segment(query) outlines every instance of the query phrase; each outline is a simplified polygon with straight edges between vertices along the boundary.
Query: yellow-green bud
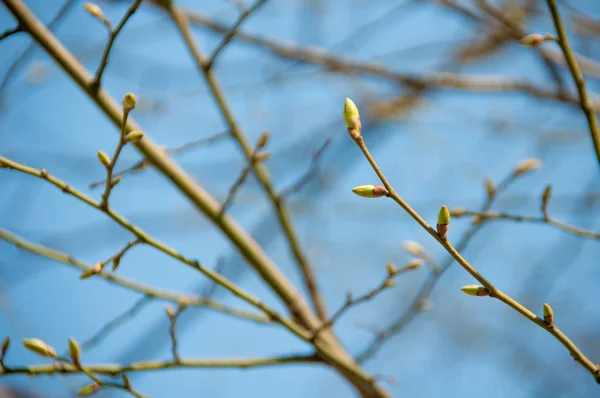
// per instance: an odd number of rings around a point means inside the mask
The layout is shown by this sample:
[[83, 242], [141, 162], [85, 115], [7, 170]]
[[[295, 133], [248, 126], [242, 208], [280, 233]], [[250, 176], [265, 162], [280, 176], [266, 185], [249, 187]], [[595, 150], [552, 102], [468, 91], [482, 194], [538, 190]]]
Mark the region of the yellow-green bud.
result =
[[135, 108], [136, 104], [136, 96], [132, 93], [127, 93], [123, 98], [122, 102], [123, 108], [125, 111], [129, 111]]
[[550, 326], [553, 326], [554, 322], [553, 315], [553, 311], [549, 304], [545, 303], [543, 307], [543, 313], [545, 322]]
[[111, 184], [110, 183], [111, 188], [115, 186], [119, 183], [120, 183], [121, 179], [121, 176], [116, 176], [116, 177], [112, 179]]
[[478, 285], [468, 285], [462, 287], [461, 290], [465, 293], [472, 296], [487, 296], [489, 295], [489, 291], [485, 287]]
[[391, 277], [395, 275], [398, 271], [396, 267], [393, 263], [388, 263], [386, 267], [388, 275]]
[[131, 388], [131, 386], [129, 378], [124, 374], [123, 373], [122, 378], [123, 385], [126, 389], [130, 390]]
[[138, 130], [134, 130], [130, 132], [125, 136], [125, 140], [128, 142], [135, 142], [140, 140], [144, 135], [144, 134], [142, 131]]
[[450, 214], [448, 208], [444, 205], [443, 205], [440, 210], [438, 214], [437, 225], [437, 230], [440, 237], [444, 238], [449, 228], [450, 220]]
[[514, 171], [514, 175], [517, 176], [530, 171], [537, 169], [541, 167], [541, 162], [539, 159], [533, 158], [526, 158], [528, 159], [524, 159], [517, 163], [517, 164]]
[[95, 383], [84, 386], [78, 393], [79, 396], [89, 396], [95, 393], [100, 389], [100, 385], [98, 383]]
[[384, 187], [379, 185], [362, 185], [354, 188], [352, 190], [356, 195], [367, 198], [378, 198], [386, 195], [390, 192]]
[[545, 41], [547, 39], [542, 35], [537, 33], [533, 33], [527, 35], [520, 39], [519, 43], [523, 46], [535, 46]]
[[111, 162], [111, 160], [109, 156], [103, 151], [99, 150], [97, 154], [99, 160], [105, 167], [109, 167]]
[[418, 256], [420, 255], [424, 252], [423, 248], [418, 242], [410, 240], [408, 240], [403, 243], [403, 249], [407, 252], [414, 255]]
[[69, 354], [72, 362], [77, 365], [80, 361], [81, 350], [79, 345], [75, 339], [70, 337], [69, 342]]
[[41, 340], [36, 338], [25, 338], [22, 342], [25, 348], [26, 348], [30, 351], [42, 356], [55, 358], [58, 359], [56, 352], [52, 347]]
[[424, 264], [424, 260], [419, 258], [414, 258], [416, 259], [413, 259], [407, 264], [407, 268], [412, 270], [420, 267]]
[[350, 98], [346, 98], [344, 105], [343, 115], [345, 123], [348, 129], [348, 131], [352, 139], [355, 140], [360, 136], [361, 130], [361, 124], [360, 117], [358, 109], [355, 104]]
[[171, 307], [167, 306], [165, 306], [165, 311], [167, 315], [170, 319], [174, 319], [175, 315], [173, 309]]
[[100, 20], [104, 22], [105, 18], [102, 10], [99, 6], [95, 4], [90, 2], [86, 2], [84, 5], [85, 10], [89, 12], [91, 15]]

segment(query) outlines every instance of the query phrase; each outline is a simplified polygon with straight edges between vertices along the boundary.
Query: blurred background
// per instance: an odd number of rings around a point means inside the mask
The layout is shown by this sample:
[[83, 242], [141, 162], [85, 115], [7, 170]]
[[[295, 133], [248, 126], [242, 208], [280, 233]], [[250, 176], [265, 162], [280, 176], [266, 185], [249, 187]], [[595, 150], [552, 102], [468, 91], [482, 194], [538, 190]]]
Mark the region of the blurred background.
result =
[[[218, 58], [214, 69], [241, 128], [254, 142], [264, 130], [270, 133], [268, 165], [275, 187], [286, 195], [302, 245], [314, 268], [331, 314], [344, 303], [347, 291], [364, 294], [381, 282], [388, 261], [403, 266], [413, 257], [402, 248], [406, 240], [418, 241], [442, 267], [448, 256], [407, 214], [390, 200], [367, 201], [352, 194], [351, 187], [378, 182], [371, 168], [348, 136], [341, 115], [345, 97], [352, 97], [361, 111], [364, 139], [395, 189], [432, 225], [442, 204], [478, 211], [486, 199], [484, 180], [503, 181], [523, 158], [540, 158], [543, 167], [516, 180], [496, 199], [493, 210], [540, 217], [540, 197], [547, 183], [553, 186], [549, 216], [591, 231], [600, 231], [600, 178], [585, 117], [577, 105], [560, 99], [560, 90], [575, 99], [572, 79], [555, 42], [535, 48], [518, 46], [523, 33], [556, 32], [544, 0], [474, 0], [268, 1], [242, 24], [239, 34]], [[463, 295], [459, 288], [475, 281], [454, 262], [436, 279], [427, 265], [399, 277], [397, 286], [347, 313], [334, 327], [349, 352], [358, 356], [366, 352], [379, 332], [393, 330], [362, 364], [396, 396], [585, 397], [598, 395], [598, 385], [554, 338], [497, 301]], [[163, 303], [94, 278], [80, 281], [78, 271], [0, 240], [0, 337], [13, 337], [6, 365], [25, 365], [43, 361], [17, 344], [23, 337], [39, 337], [64, 353], [69, 336], [86, 343], [84, 362], [124, 362], [170, 358], [169, 324]], [[145, 1], [118, 37], [102, 82], [116, 100], [133, 91], [139, 102], [132, 115], [152, 139], [169, 149], [174, 159], [221, 201], [246, 165], [202, 79], [170, 18], [158, 7]], [[25, 33], [0, 41], [0, 155], [34, 167], [43, 168], [98, 199], [103, 189], [89, 187], [106, 174], [95, 153], [100, 149], [112, 154], [119, 138], [116, 129], [87, 97]], [[600, 361], [600, 305], [598, 301], [600, 240], [580, 237], [545, 224], [490, 220], [472, 236], [462, 254], [496, 286], [539, 314], [545, 301], [552, 305], [558, 326], [593, 360]], [[91, 264], [106, 259], [122, 248], [132, 237], [104, 215], [36, 178], [0, 169], [0, 226], [29, 240], [68, 253]], [[155, 170], [143, 169], [126, 174], [110, 196], [113, 208], [172, 247], [212, 267], [281, 310], [270, 291], [211, 224]], [[320, 365], [288, 365], [244, 370], [191, 369], [129, 374], [135, 388], [153, 397], [347, 397], [355, 393], [336, 373]], [[183, 313], [177, 324], [181, 357], [268, 356], [309, 350], [279, 327], [257, 325], [194, 306]], [[81, 0], [25, 1], [89, 70], [95, 72], [106, 42], [106, 29], [83, 9]], [[208, 279], [150, 248], [139, 246], [127, 253], [117, 273], [157, 287], [206, 295], [244, 309], [244, 305], [221, 288], [212, 289]], [[251, 177], [236, 196], [230, 213], [249, 231], [290, 279], [301, 287], [301, 278], [265, 194]], [[573, 48], [579, 55], [590, 92], [600, 91], [600, 3], [595, 0], [558, 1]], [[210, 53], [239, 16], [241, 1], [176, 1], [194, 16], [194, 35], [205, 52]], [[13, 376], [0, 379], [0, 396], [71, 397], [88, 381], [85, 376]], [[97, 1], [114, 24], [128, 8], [129, 1]], [[448, 239], [455, 244], [472, 226], [472, 217], [453, 220]], [[127, 147], [116, 165], [119, 171], [140, 162], [140, 154]], [[458, 73], [474, 87], [450, 88], [442, 81], [445, 73]], [[0, 6], [0, 32], [15, 26], [11, 14]], [[531, 95], [530, 85], [555, 98]], [[127, 396], [108, 389], [97, 396]], [[422, 287], [435, 279], [435, 285], [419, 297]]]

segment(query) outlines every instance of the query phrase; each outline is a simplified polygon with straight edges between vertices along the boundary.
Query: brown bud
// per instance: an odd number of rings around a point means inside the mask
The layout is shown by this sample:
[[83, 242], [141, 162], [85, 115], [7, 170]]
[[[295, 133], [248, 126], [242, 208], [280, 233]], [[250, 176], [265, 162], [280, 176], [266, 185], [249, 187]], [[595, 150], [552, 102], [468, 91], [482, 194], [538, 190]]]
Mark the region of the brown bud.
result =
[[262, 152], [254, 155], [254, 160], [256, 163], [260, 163], [265, 161], [270, 158], [271, 154], [270, 152]]
[[7, 337], [3, 340], [2, 345], [0, 351], [0, 358], [3, 358], [6, 354], [9, 347], [11, 341], [10, 337]]
[[267, 132], [263, 132], [259, 138], [256, 145], [256, 149], [261, 149], [265, 147], [268, 141], [269, 137], [269, 133]]
[[489, 199], [491, 199], [495, 196], [496, 192], [496, 187], [494, 182], [490, 179], [486, 179], [485, 182], [486, 191]]
[[95, 393], [100, 390], [101, 386], [97, 383], [95, 383], [84, 386], [78, 393], [79, 396], [89, 396]]

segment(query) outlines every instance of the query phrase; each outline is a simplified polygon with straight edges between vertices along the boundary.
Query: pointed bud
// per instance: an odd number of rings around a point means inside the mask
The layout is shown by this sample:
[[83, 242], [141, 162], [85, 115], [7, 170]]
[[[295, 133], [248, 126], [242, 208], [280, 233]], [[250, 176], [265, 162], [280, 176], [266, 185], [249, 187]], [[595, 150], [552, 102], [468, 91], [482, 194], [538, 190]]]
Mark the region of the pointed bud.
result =
[[445, 237], [447, 232], [449, 228], [450, 220], [450, 214], [448, 208], [444, 205], [443, 205], [440, 210], [438, 214], [437, 227], [438, 234], [443, 238]]
[[422, 255], [424, 251], [423, 247], [417, 242], [415, 241], [408, 240], [403, 243], [403, 249], [407, 252], [416, 256]]
[[461, 290], [465, 293], [472, 296], [487, 296], [489, 295], [489, 291], [484, 287], [479, 285], [468, 285], [462, 287]]
[[352, 190], [356, 195], [367, 198], [376, 198], [386, 196], [389, 192], [385, 187], [378, 185], [362, 185], [353, 188]]
[[121, 257], [119, 256], [114, 259], [112, 265], [112, 271], [115, 271], [118, 267], [120, 265]]
[[120, 183], [121, 179], [121, 176], [116, 176], [118, 177], [113, 178], [110, 185], [112, 189], [114, 187], [119, 183]]
[[73, 364], [77, 365], [80, 363], [80, 359], [81, 351], [79, 345], [75, 339], [70, 337], [69, 342], [69, 353], [71, 360]]
[[542, 195], [542, 210], [545, 214], [552, 192], [552, 187], [551, 185], [547, 185]]
[[495, 196], [496, 192], [496, 187], [494, 182], [490, 179], [486, 179], [485, 182], [486, 191], [489, 199], [491, 199]]
[[394, 276], [398, 271], [396, 267], [393, 263], [388, 263], [386, 267], [389, 278], [390, 277]]
[[462, 208], [454, 208], [456, 209], [451, 209], [449, 210], [450, 216], [451, 217], [459, 218], [465, 215], [466, 213], [466, 209]]
[[105, 167], [109, 167], [111, 162], [110, 157], [103, 151], [99, 150], [97, 154], [99, 160]]
[[396, 285], [396, 281], [392, 279], [386, 279], [383, 285], [384, 288], [388, 288], [392, 287]]
[[353, 293], [350, 291], [349, 290], [346, 297], [346, 301], [349, 303], [351, 303], [353, 299]]
[[265, 147], [268, 141], [269, 137], [269, 133], [267, 132], [263, 132], [259, 138], [259, 139], [257, 142], [256, 147], [257, 149], [261, 149]]
[[25, 348], [26, 348], [30, 351], [42, 356], [46, 357], [50, 357], [58, 359], [56, 352], [52, 347], [41, 340], [36, 338], [26, 338], [22, 340], [22, 342]]
[[546, 38], [540, 34], [536, 33], [532, 33], [527, 35], [520, 39], [519, 44], [522, 46], [535, 46], [539, 44], [540, 44], [546, 40]]
[[127, 93], [123, 98], [122, 103], [124, 111], [128, 112], [129, 111], [135, 108], [136, 104], [136, 96], [132, 93]]
[[424, 260], [420, 258], [414, 258], [416, 259], [412, 259], [407, 265], [407, 268], [412, 270], [420, 267], [424, 264]]
[[360, 116], [357, 108], [352, 99], [346, 98], [344, 105], [343, 117], [346, 125], [348, 129], [348, 132], [353, 140], [359, 139], [361, 132], [361, 125]]
[[144, 134], [142, 131], [138, 130], [134, 130], [130, 132], [125, 136], [125, 141], [128, 142], [136, 142], [143, 138]]
[[131, 388], [131, 386], [129, 378], [124, 374], [123, 373], [122, 378], [123, 385], [126, 389], [130, 390]]
[[3, 340], [2, 345], [0, 351], [0, 358], [4, 358], [10, 345], [11, 340], [10, 337], [7, 337]]
[[543, 307], [543, 313], [545, 322], [550, 326], [553, 326], [554, 322], [553, 315], [553, 311], [549, 304], [545, 303]]
[[517, 176], [530, 171], [537, 169], [541, 167], [541, 162], [539, 159], [533, 158], [527, 158], [529, 159], [524, 159], [517, 163], [517, 164], [514, 171], [514, 176]]
[[104, 23], [105, 19], [102, 9], [97, 5], [93, 3], [89, 2], [88, 2], [84, 4], [84, 6], [85, 10], [89, 12], [92, 16], [98, 19]]
[[172, 308], [168, 306], [165, 306], [165, 311], [168, 317], [172, 320], [173, 320], [175, 316], [174, 312]]
[[80, 396], [89, 396], [99, 391], [101, 386], [97, 383], [93, 383], [85, 386], [79, 390], [78, 395]]
[[260, 163], [265, 161], [270, 158], [271, 154], [270, 152], [262, 152], [255, 155], [254, 156], [254, 160], [256, 163]]

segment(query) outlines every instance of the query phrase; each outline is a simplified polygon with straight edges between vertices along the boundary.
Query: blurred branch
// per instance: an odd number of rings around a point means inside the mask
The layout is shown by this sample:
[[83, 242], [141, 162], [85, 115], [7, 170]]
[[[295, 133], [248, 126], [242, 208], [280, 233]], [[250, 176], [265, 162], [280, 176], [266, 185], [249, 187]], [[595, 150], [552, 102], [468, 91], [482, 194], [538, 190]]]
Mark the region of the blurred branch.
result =
[[306, 333], [295, 324], [283, 318], [274, 310], [266, 305], [260, 300], [254, 297], [227, 279], [203, 266], [197, 261], [186, 257], [175, 250], [162, 243], [150, 236], [140, 228], [131, 224], [123, 217], [110, 208], [102, 208], [100, 203], [87, 196], [71, 187], [63, 181], [49, 174], [47, 171], [34, 169], [9, 160], [0, 156], [0, 169], [4, 167], [40, 178], [46, 181], [60, 189], [64, 192], [97, 209], [105, 213], [118, 224], [132, 233], [143, 243], [153, 247], [167, 255], [199, 271], [216, 283], [221, 285], [235, 295], [266, 314], [270, 319], [274, 320], [287, 328], [294, 334], [303, 339], [307, 338]]
[[[145, 361], [133, 362], [127, 365], [111, 364], [86, 364], [81, 366], [91, 372], [113, 376], [128, 372], [139, 372], [154, 371], [162, 369], [187, 368], [236, 368], [243, 369], [291, 364], [313, 364], [323, 362], [314, 354], [312, 355], [295, 355], [276, 357], [259, 358], [210, 359], [182, 359], [178, 362], [174, 361]], [[31, 365], [24, 367], [7, 367], [4, 374], [48, 375], [55, 374], [73, 374], [84, 373], [81, 369], [69, 363], [65, 363], [57, 364], [56, 363], [43, 365]]]
[[[208, 137], [197, 139], [176, 147], [168, 148], [164, 149], [165, 154], [176, 155], [201, 146], [217, 142], [230, 136], [228, 132], [222, 132]], [[144, 159], [121, 171], [114, 174], [115, 178], [126, 174], [145, 169], [150, 165], [149, 161]], [[88, 186], [91, 188], [95, 188], [106, 183], [106, 178], [92, 183]]]
[[269, 179], [266, 167], [254, 161], [253, 151], [246, 136], [236, 122], [232, 112], [228, 105], [223, 92], [212, 71], [208, 66], [199, 46], [193, 40], [185, 15], [171, 4], [169, 8], [169, 12], [182, 36], [195, 62], [198, 69], [204, 77], [223, 117], [227, 124], [233, 137], [242, 151], [248, 163], [270, 200], [293, 255], [303, 276], [305, 284], [309, 293], [318, 316], [321, 320], [325, 320], [327, 316], [325, 305], [317, 286], [317, 282], [312, 269], [300, 246], [300, 242], [295, 232], [291, 215], [281, 196], [277, 194]]
[[[10, 65], [6, 74], [0, 83], [0, 95], [2, 95], [6, 89], [12, 78], [14, 76], [21, 65], [29, 56], [35, 48], [35, 43], [31, 42], [26, 48], [24, 52]], [[52, 31], [59, 26], [62, 21], [67, 15], [71, 7], [78, 3], [76, 0], [66, 0], [65, 2], [58, 12], [48, 24], [47, 27], [49, 31]], [[21, 29], [25, 30], [24, 26], [19, 25]]]
[[[101, 271], [97, 275], [109, 282], [143, 294], [147, 297], [156, 298], [196, 306], [202, 306], [237, 317], [260, 323], [271, 323], [269, 319], [248, 312], [235, 309], [209, 299], [195, 296], [169, 292], [149, 287], [105, 271]], [[90, 272], [92, 267], [76, 259], [72, 256], [62, 252], [37, 244], [4, 229], [0, 227], [0, 238], [12, 243], [16, 246], [37, 255], [51, 259], [55, 261], [74, 266], [84, 272]]]
[[596, 110], [592, 101], [589, 97], [586, 87], [585, 81], [578, 63], [571, 49], [555, 0], [546, 0], [548, 6], [550, 10], [558, 36], [558, 43], [564, 55], [572, 75], [579, 94], [581, 108], [585, 115], [588, 122], [590, 132], [598, 162], [600, 165], [600, 132], [595, 114]]
[[133, 15], [136, 12], [143, 0], [135, 0], [128, 9], [123, 17], [115, 29], [113, 29], [107, 21], [106, 25], [109, 30], [109, 38], [103, 53], [100, 64], [97, 70], [93, 81], [90, 88], [94, 92], [96, 92], [100, 86], [103, 73], [109, 62], [109, 55], [112, 48], [117, 37], [127, 22]]
[[[423, 303], [430, 296], [438, 281], [454, 262], [454, 258], [450, 255], [446, 261], [433, 272], [423, 285], [405, 312], [397, 320], [384, 330], [376, 333], [376, 337], [357, 357], [357, 361], [361, 363], [373, 356], [382, 347], [385, 342], [405, 328], [417, 315], [421, 313]], [[487, 212], [492, 206], [497, 198], [515, 181], [516, 177], [513, 172], [497, 186], [494, 195], [487, 195], [481, 207], [481, 212]], [[462, 252], [466, 249], [471, 240], [482, 228], [486, 223], [474, 223], [470, 227], [463, 235], [456, 246], [457, 251]], [[424, 258], [430, 257], [421, 249], [418, 253], [410, 252]], [[422, 256], [424, 252], [427, 256]], [[429, 262], [432, 260], [425, 260]]]
[[241, 14], [233, 26], [225, 36], [210, 57], [205, 66], [207, 70], [211, 69], [222, 50], [229, 44], [239, 28], [245, 20], [247, 18], [255, 11], [259, 9], [267, 0], [257, 0], [253, 6], [247, 9], [242, 11]]
[[307, 184], [318, 174], [320, 166], [320, 158], [331, 143], [331, 139], [327, 139], [323, 146], [316, 151], [313, 155], [309, 168], [303, 175], [299, 177], [297, 181], [292, 184], [288, 187], [281, 190], [280, 196], [285, 199], [289, 197], [294, 194], [300, 190]]
[[18, 25], [13, 28], [9, 28], [4, 31], [4, 32], [0, 34], [0, 41], [13, 35], [14, 34], [22, 32], [24, 30]]
[[[438, 231], [432, 228], [394, 189], [388, 181], [369, 151], [360, 132], [360, 121], [352, 128], [344, 111], [349, 133], [377, 175], [387, 191], [386, 196], [392, 199], [403, 209], [426, 231], [474, 278], [483, 286], [475, 287], [476, 291], [469, 294], [480, 296], [489, 296], [499, 300], [554, 336], [570, 353], [573, 358], [583, 367], [591, 373], [600, 385], [600, 367], [587, 358], [571, 340], [561, 331], [554, 324], [552, 312], [547, 310], [544, 304], [544, 320], [518, 302], [502, 292], [478, 272], [468, 261], [464, 259], [446, 237], [446, 231], [440, 229], [440, 222], [449, 227], [450, 218], [444, 219], [438, 215]], [[358, 110], [355, 115], [358, 119]]]
[[[380, 64], [350, 60], [334, 56], [321, 49], [308, 48], [297, 45], [288, 45], [272, 40], [256, 36], [238, 31], [234, 38], [270, 51], [276, 55], [283, 58], [300, 60], [306, 63], [320, 65], [333, 72], [341, 72], [347, 74], [362, 74], [380, 77], [406, 86], [485, 92], [503, 92], [524, 93], [536, 98], [559, 101], [578, 105], [578, 99], [571, 95], [565, 95], [561, 92], [534, 85], [524, 81], [504, 77], [443, 73], [424, 75], [419, 76], [393, 71]], [[180, 10], [183, 16], [192, 24], [200, 26], [221, 34], [226, 34], [229, 30], [226, 26], [193, 12]], [[165, 0], [148, 0], [164, 9], [168, 10]], [[595, 110], [600, 110], [600, 102], [593, 105]]]
[[597, 233], [580, 228], [555, 220], [551, 218], [522, 216], [518, 215], [513, 215], [501, 212], [482, 212], [465, 210], [459, 209], [459, 215], [453, 215], [457, 218], [463, 215], [478, 217], [481, 221], [494, 220], [508, 220], [527, 223], [541, 223], [549, 225], [581, 237], [600, 239], [600, 233]]

